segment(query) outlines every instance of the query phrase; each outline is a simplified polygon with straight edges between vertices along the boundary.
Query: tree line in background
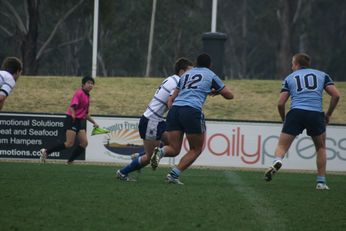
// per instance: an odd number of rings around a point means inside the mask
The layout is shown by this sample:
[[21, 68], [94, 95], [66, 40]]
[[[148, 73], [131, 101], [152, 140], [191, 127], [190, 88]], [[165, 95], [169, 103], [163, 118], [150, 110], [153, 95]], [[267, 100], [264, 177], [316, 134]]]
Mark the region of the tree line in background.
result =
[[[329, 73], [334, 80], [345, 81], [346, 66], [343, 62], [346, 58], [346, 44], [343, 40], [346, 36], [346, 0], [218, 0], [217, 31], [226, 33], [228, 37], [225, 43], [224, 71], [227, 78], [262, 79], [280, 79], [290, 72], [291, 56], [297, 52], [306, 52], [312, 56], [313, 66]], [[0, 47], [0, 59], [10, 55], [22, 57], [25, 75], [66, 75], [77, 76], [91, 73], [93, 17], [94, 0], [71, 0], [51, 1], [29, 0], [0, 0]], [[152, 0], [100, 0], [98, 55], [98, 76], [144, 76], [146, 67], [149, 34], [152, 6]], [[150, 76], [166, 76], [172, 73], [175, 60], [179, 57], [184, 56], [194, 60], [197, 55], [202, 52], [202, 34], [210, 31], [212, 0], [158, 0], [155, 24], [151, 71]]]

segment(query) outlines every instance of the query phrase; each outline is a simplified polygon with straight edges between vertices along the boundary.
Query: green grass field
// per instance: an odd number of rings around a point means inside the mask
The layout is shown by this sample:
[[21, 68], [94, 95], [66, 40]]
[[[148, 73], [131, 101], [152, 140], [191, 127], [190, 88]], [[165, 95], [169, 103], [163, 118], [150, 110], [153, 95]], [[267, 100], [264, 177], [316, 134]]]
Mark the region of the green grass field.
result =
[[279, 172], [271, 183], [263, 181], [263, 172], [213, 169], [188, 169], [181, 178], [185, 185], [169, 185], [163, 181], [169, 168], [160, 168], [156, 171], [146, 168], [133, 175], [138, 178], [138, 182], [121, 182], [115, 179], [114, 174], [115, 166], [104, 166], [77, 164], [69, 166], [61, 164], [48, 164], [0, 162], [0, 230], [166, 230], [281, 230], [346, 230], [346, 200], [345, 194], [346, 190], [345, 175], [329, 175], [328, 180], [331, 191], [315, 191], [315, 174]]

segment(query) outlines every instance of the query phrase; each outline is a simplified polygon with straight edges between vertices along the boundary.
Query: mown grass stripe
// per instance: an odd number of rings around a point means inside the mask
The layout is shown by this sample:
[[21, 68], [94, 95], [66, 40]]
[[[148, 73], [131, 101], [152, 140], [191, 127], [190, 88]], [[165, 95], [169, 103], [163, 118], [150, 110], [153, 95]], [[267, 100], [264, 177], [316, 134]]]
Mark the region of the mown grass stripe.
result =
[[258, 228], [262, 230], [277, 230], [283, 231], [286, 230], [286, 227], [284, 219], [282, 219], [277, 211], [279, 211], [269, 201], [243, 180], [242, 180], [240, 176], [234, 172], [228, 171], [224, 173], [230, 183], [234, 186], [234, 190], [238, 192], [243, 195], [246, 200], [250, 203], [249, 209], [252, 209], [256, 215], [256, 220], [258, 220], [258, 223], [262, 225], [262, 229], [259, 226]]

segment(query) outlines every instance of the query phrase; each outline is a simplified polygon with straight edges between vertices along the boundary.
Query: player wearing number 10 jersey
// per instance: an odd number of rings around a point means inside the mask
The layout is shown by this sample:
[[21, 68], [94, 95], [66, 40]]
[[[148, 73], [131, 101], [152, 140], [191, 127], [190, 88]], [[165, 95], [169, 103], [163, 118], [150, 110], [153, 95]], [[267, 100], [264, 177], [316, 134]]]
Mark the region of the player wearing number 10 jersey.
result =
[[[273, 164], [265, 173], [265, 180], [270, 181], [274, 173], [278, 171], [282, 165], [282, 160], [296, 136], [303, 132], [306, 128], [307, 135], [311, 136], [317, 153], [317, 182], [316, 189], [330, 189], [326, 184], [325, 174], [326, 176], [326, 147], [325, 143], [326, 135], [326, 126], [329, 122], [329, 119], [333, 112], [338, 102], [340, 95], [329, 75], [321, 71], [310, 68], [310, 58], [307, 54], [299, 53], [292, 57], [292, 68], [293, 72], [285, 78], [280, 95], [278, 105], [278, 111], [284, 123], [277, 147], [275, 151], [275, 158]], [[322, 99], [323, 89], [331, 96], [329, 107], [326, 113], [323, 113], [322, 104]], [[291, 97], [291, 107], [289, 112], [285, 116], [285, 105], [289, 97]]]

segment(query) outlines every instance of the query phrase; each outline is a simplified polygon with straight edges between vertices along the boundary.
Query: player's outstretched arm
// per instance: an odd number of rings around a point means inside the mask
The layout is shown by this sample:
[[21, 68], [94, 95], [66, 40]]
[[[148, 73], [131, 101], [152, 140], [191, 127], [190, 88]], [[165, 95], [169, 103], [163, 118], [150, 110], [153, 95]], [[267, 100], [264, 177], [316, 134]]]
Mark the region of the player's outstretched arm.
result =
[[86, 118], [86, 119], [94, 125], [94, 127], [97, 127], [95, 128], [99, 127], [99, 126], [95, 120], [89, 115], [91, 114], [88, 114]]
[[234, 96], [230, 89], [226, 86], [219, 92], [224, 98], [229, 100], [234, 98]]

